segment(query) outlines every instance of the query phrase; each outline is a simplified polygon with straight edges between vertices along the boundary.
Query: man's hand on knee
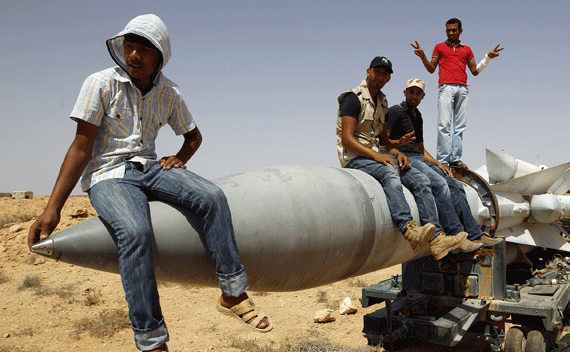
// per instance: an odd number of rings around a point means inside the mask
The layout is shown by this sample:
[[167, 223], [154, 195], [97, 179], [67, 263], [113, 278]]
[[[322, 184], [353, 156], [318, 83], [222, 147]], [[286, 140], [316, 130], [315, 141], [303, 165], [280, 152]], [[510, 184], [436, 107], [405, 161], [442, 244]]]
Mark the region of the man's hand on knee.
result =
[[374, 158], [375, 161], [379, 163], [381, 163], [387, 166], [391, 166], [390, 165], [395, 168], [397, 168], [396, 164], [392, 156], [388, 154], [381, 153], [377, 153]]
[[168, 156], [170, 157], [165, 157], [161, 158], [160, 163], [163, 167], [163, 170], [168, 170], [172, 168], [181, 168], [185, 169], [186, 167], [185, 163], [180, 160], [174, 156]]

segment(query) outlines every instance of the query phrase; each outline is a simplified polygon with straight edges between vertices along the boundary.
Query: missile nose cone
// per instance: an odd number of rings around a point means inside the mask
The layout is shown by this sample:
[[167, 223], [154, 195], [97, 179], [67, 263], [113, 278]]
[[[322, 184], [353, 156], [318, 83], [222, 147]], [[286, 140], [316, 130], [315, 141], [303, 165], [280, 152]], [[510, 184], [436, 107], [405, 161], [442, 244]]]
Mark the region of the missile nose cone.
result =
[[530, 211], [533, 218], [537, 221], [541, 223], [552, 223], [560, 218], [563, 212], [561, 203], [559, 199], [554, 195], [550, 194], [534, 195], [531, 201], [530, 207]]
[[500, 182], [512, 179], [514, 177], [517, 167], [516, 159], [513, 157], [505, 153], [506, 152], [499, 153], [486, 149], [486, 157], [487, 163], [486, 163], [489, 176], [492, 179], [496, 182]]
[[534, 165], [518, 159], [510, 155], [503, 151], [500, 154], [486, 149], [487, 168], [489, 176], [489, 178], [493, 180], [493, 183], [506, 181], [540, 171], [547, 167]]
[[36, 254], [42, 255], [47, 257], [51, 257], [53, 254], [54, 244], [53, 239], [49, 238], [35, 244], [30, 247], [30, 251]]

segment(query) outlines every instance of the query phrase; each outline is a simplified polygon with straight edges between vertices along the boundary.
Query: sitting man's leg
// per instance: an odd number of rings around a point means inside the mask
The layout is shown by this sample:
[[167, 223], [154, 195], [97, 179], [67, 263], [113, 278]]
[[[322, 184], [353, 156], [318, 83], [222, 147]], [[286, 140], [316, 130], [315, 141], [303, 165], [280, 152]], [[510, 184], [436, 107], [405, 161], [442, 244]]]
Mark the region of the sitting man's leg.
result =
[[244, 307], [240, 308], [240, 318], [249, 317], [243, 321], [254, 326], [248, 326], [252, 331], [265, 332], [272, 330], [272, 325], [267, 318], [261, 313], [252, 316], [251, 312], [257, 312], [256, 308], [248, 297], [246, 291], [249, 286], [247, 275], [241, 263], [232, 223], [230, 210], [225, 196], [222, 190], [211, 182], [185, 169], [175, 168], [168, 170], [162, 170], [162, 165], [154, 165], [146, 173], [145, 183], [148, 192], [158, 199], [182, 206], [188, 209], [200, 219], [203, 226], [202, 231], [206, 244], [214, 262], [222, 294], [218, 305], [224, 308], [231, 308], [244, 302]]
[[503, 240], [500, 238], [494, 238], [483, 232], [481, 228], [471, 211], [463, 185], [460, 181], [450, 177], [446, 177], [456, 211], [464, 227], [466, 232], [468, 232], [468, 239], [474, 243], [489, 246], [495, 245]]
[[129, 310], [129, 315], [135, 336], [135, 341], [137, 348], [144, 351], [157, 349], [164, 345], [169, 339], [167, 328], [161, 310], [155, 274], [153, 247], [153, 233], [149, 221], [149, 208], [146, 195], [131, 177], [132, 173], [132, 165], [128, 165], [124, 179], [111, 179], [102, 181], [94, 185], [88, 192], [92, 204], [106, 225], [111, 228], [113, 233], [116, 237], [119, 256], [119, 263], [121, 278]]
[[432, 254], [436, 260], [442, 259], [450, 252], [457, 249], [463, 251], [460, 246], [466, 241], [467, 233], [461, 232], [454, 236], [448, 236], [442, 229], [439, 221], [434, 198], [430, 186], [430, 182], [428, 177], [418, 170], [413, 168], [400, 172], [400, 176], [402, 183], [414, 196], [420, 217], [422, 222], [431, 221], [437, 228], [436, 235], [429, 241]]
[[413, 169], [416, 169], [429, 179], [430, 188], [434, 198], [440, 221], [445, 232], [449, 235], [453, 236], [467, 232], [468, 239], [461, 244], [458, 250], [462, 252], [470, 252], [479, 249], [483, 245], [471, 242], [469, 239], [470, 232], [464, 230], [453, 201], [452, 194], [448, 185], [448, 181], [449, 177], [445, 177], [442, 171], [434, 165], [426, 161], [423, 155], [416, 155], [409, 158]]
[[434, 199], [441, 224], [447, 235], [454, 236], [463, 231], [463, 228], [455, 211], [451, 195], [447, 182], [444, 178], [434, 171], [424, 162], [425, 158], [420, 155], [409, 157], [410, 163], [413, 169], [417, 170], [428, 178], [429, 186]]
[[345, 167], [360, 170], [372, 176], [382, 185], [393, 222], [406, 239], [410, 244], [415, 253], [419, 253], [427, 246], [428, 242], [435, 234], [436, 228], [433, 224], [427, 223], [420, 227], [415, 224], [408, 204], [403, 193], [403, 190], [397, 170], [391, 166], [387, 166], [370, 159], [362, 157], [356, 157]]

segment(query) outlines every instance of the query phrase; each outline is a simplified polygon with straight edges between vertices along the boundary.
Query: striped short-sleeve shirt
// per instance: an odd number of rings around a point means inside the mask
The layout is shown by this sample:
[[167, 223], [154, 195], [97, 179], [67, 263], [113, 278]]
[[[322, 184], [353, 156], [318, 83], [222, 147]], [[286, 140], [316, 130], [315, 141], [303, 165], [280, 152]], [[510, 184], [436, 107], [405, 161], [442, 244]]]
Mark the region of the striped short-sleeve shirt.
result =
[[72, 119], [85, 121], [100, 127], [94, 145], [92, 157], [85, 170], [80, 182], [82, 190], [86, 191], [98, 182], [107, 179], [124, 177], [125, 162], [129, 160], [142, 163], [145, 169], [158, 162], [155, 150], [155, 141], [159, 129], [166, 124], [170, 125], [177, 136], [189, 132], [195, 128], [195, 123], [176, 85], [160, 72], [154, 83], [154, 87], [144, 96], [132, 83], [128, 74], [118, 67], [114, 67], [93, 74], [85, 80], [71, 115]]

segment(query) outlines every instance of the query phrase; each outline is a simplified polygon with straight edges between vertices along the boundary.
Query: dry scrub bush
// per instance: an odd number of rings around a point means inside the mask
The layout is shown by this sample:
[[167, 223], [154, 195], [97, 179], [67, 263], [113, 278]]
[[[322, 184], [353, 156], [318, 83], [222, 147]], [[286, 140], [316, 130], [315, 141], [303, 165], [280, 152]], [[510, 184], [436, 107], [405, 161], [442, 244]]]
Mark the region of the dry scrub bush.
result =
[[13, 346], [0, 346], [0, 352], [39, 352], [42, 351], [37, 349], [33, 350], [23, 349], [24, 348]]
[[32, 337], [36, 332], [33, 327], [26, 327], [14, 333], [13, 332], [13, 336], [28, 336]]
[[75, 295], [73, 291], [75, 290], [77, 284], [67, 284], [69, 285], [64, 285], [58, 288], [48, 287], [43, 286], [37, 287], [35, 291], [35, 295], [42, 297], [46, 296], [55, 295], [62, 299], [68, 301], [66, 302], [70, 304], [76, 302]]
[[204, 331], [211, 333], [213, 333], [217, 332], [219, 328], [218, 324], [214, 323], [211, 324], [211, 325], [205, 328], [204, 327]]
[[88, 333], [90, 336], [100, 338], [110, 337], [119, 331], [125, 329], [130, 328], [130, 323], [127, 312], [121, 309], [117, 309], [109, 310], [105, 309], [97, 316], [93, 318], [84, 318], [72, 324], [73, 329], [72, 333], [72, 337], [79, 339], [81, 333]]
[[348, 281], [349, 286], [352, 287], [356, 287], [363, 288], [369, 285], [360, 277], [356, 277], [358, 278], [353, 278]]
[[37, 214], [31, 214], [27, 213], [25, 214], [20, 214], [16, 216], [7, 216], [1, 219], [0, 220], [0, 228], [3, 228], [5, 225], [10, 224], [16, 224], [26, 222], [35, 218]]
[[[68, 305], [79, 301], [75, 298], [79, 296], [74, 291], [76, 290], [78, 283], [64, 285], [58, 288], [43, 286], [40, 276], [26, 276], [22, 284], [19, 288], [19, 290], [27, 289], [31, 288], [35, 289], [34, 295], [41, 297], [56, 295], [63, 300], [67, 300]], [[98, 290], [87, 289], [84, 299], [82, 302], [85, 306], [91, 306], [99, 304], [101, 301], [101, 294]]]
[[230, 344], [230, 347], [236, 348], [242, 350], [251, 351], [258, 347], [256, 341], [251, 339], [244, 338], [238, 337], [234, 337], [232, 336]]
[[323, 290], [319, 290], [317, 294], [317, 303], [326, 303], [327, 301], [327, 292]]
[[326, 304], [327, 308], [333, 310], [338, 310], [340, 307], [340, 300], [335, 300], [331, 302], [329, 301], [326, 302]]
[[269, 294], [268, 292], [262, 291], [254, 291], [252, 294], [255, 296], [268, 296]]
[[26, 276], [23, 281], [21, 286], [17, 289], [21, 290], [31, 288], [37, 288], [41, 286], [41, 282], [42, 282], [41, 278], [38, 276]]
[[88, 289], [84, 292], [86, 292], [86, 294], [84, 302], [85, 306], [91, 306], [99, 304], [101, 301], [101, 296], [102, 296], [101, 292], [97, 290]]
[[379, 352], [380, 348], [375, 348], [368, 346], [364, 346], [355, 348], [334, 344], [328, 341], [303, 338], [296, 341], [289, 341], [283, 342], [278, 346], [258, 346], [251, 349], [248, 345], [247, 352]]
[[10, 281], [10, 278], [4, 274], [5, 273], [0, 272], [0, 284], [6, 283], [6, 282]]
[[29, 254], [23, 261], [24, 263], [29, 264], [33, 264], [36, 260], [38, 257], [38, 255], [34, 254]]

